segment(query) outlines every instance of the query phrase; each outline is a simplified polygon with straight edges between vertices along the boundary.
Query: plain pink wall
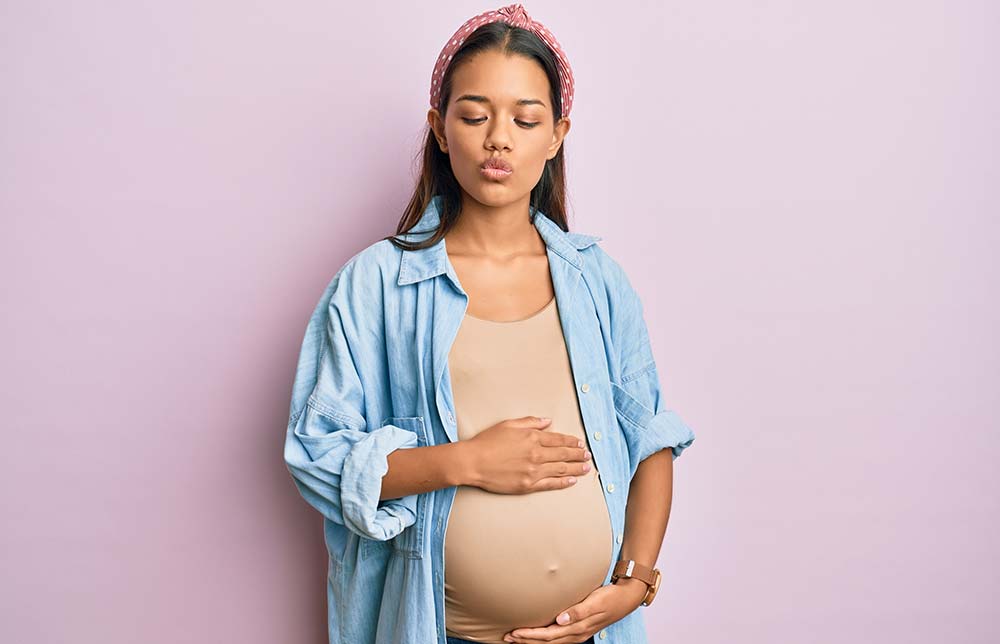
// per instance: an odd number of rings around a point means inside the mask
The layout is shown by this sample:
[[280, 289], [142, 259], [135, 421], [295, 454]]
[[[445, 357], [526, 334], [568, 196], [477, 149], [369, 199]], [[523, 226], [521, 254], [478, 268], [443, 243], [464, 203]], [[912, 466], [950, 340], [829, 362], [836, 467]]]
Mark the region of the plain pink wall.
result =
[[[995, 537], [1000, 511], [997, 490], [1000, 288], [994, 254], [1000, 242], [998, 172], [997, 4], [989, 2], [784, 2], [525, 3], [529, 12], [556, 32], [574, 67], [577, 84], [572, 130], [567, 140], [573, 229], [594, 234], [625, 266], [643, 297], [667, 396], [699, 437], [676, 467], [673, 513], [659, 564], [666, 574], [658, 601], [645, 612], [652, 642], [996, 642], [992, 598], [1000, 593]], [[0, 472], [0, 641], [14, 643], [325, 642], [325, 560], [320, 517], [298, 496], [281, 459], [294, 362], [308, 316], [329, 278], [355, 251], [393, 231], [411, 188], [433, 61], [444, 41], [467, 17], [504, 3], [146, 2], [74, 3], [7, 1], [0, 11], [2, 165], [0, 169], [4, 442]]]

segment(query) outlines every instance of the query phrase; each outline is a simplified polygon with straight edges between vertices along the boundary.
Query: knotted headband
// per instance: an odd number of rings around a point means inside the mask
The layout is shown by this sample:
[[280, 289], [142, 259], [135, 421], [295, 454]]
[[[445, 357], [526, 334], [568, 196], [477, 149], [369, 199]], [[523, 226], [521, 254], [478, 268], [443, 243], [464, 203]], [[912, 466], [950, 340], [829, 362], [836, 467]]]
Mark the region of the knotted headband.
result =
[[574, 87], [573, 75], [567, 59], [555, 37], [544, 25], [530, 18], [521, 3], [508, 5], [496, 10], [490, 10], [469, 19], [456, 31], [442, 50], [434, 68], [430, 93], [430, 106], [439, 109], [441, 82], [454, 54], [461, 46], [470, 33], [484, 24], [501, 21], [511, 25], [531, 31], [549, 47], [555, 55], [560, 79], [560, 92], [563, 116], [568, 116], [572, 107]]

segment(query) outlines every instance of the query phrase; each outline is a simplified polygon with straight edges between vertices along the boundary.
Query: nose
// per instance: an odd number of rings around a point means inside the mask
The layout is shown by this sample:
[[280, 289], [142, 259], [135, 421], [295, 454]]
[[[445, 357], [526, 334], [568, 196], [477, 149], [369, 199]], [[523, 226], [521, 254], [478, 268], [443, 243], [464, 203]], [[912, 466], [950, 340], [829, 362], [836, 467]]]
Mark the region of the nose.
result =
[[485, 146], [489, 149], [510, 149], [511, 139], [509, 128], [514, 124], [505, 122], [501, 119], [491, 119], [487, 131]]

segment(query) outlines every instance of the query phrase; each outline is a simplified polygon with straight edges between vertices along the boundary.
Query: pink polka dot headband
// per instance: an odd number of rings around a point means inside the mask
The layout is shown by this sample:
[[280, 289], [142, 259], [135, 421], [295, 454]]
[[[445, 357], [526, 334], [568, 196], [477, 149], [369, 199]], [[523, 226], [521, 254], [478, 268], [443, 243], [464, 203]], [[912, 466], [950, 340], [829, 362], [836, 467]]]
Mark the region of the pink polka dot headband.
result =
[[560, 81], [560, 91], [563, 116], [568, 116], [572, 107], [574, 87], [573, 75], [567, 59], [555, 37], [544, 25], [530, 18], [523, 6], [519, 3], [505, 6], [497, 10], [490, 10], [469, 19], [456, 31], [442, 50], [435, 64], [430, 91], [430, 104], [434, 109], [439, 107], [442, 79], [454, 53], [458, 50], [471, 32], [484, 24], [501, 21], [531, 31], [541, 39], [555, 54]]

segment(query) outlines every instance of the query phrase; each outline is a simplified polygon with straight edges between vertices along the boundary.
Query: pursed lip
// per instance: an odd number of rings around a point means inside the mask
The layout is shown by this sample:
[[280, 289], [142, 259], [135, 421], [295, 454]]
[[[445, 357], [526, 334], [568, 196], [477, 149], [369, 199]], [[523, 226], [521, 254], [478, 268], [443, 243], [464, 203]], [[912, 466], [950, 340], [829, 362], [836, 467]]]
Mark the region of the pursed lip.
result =
[[481, 164], [481, 169], [497, 169], [509, 172], [513, 172], [513, 167], [504, 159], [500, 157], [492, 157]]

